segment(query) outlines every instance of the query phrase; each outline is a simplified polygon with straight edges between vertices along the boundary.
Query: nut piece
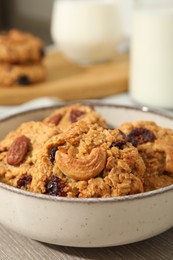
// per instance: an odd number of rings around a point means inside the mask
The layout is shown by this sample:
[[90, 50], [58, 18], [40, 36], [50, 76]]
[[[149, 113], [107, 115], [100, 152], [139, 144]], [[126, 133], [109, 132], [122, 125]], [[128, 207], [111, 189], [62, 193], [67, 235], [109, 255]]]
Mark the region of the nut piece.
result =
[[70, 113], [70, 119], [72, 123], [77, 122], [80, 117], [86, 113], [83, 111], [78, 110], [76, 109], [72, 109]]
[[56, 156], [56, 161], [57, 165], [62, 172], [67, 176], [76, 180], [88, 180], [88, 179], [96, 177], [103, 169], [106, 163], [106, 152], [105, 152], [99, 148], [94, 148], [88, 156], [84, 158], [80, 159], [76, 159], [60, 151], [57, 151]]
[[62, 118], [62, 114], [57, 114], [53, 116], [48, 120], [48, 123], [55, 124], [53, 125], [58, 125]]
[[8, 151], [7, 156], [7, 163], [11, 165], [16, 166], [20, 164], [25, 158], [26, 155], [28, 151], [29, 145], [29, 139], [24, 135], [22, 135], [14, 140], [14, 141], [11, 145]]

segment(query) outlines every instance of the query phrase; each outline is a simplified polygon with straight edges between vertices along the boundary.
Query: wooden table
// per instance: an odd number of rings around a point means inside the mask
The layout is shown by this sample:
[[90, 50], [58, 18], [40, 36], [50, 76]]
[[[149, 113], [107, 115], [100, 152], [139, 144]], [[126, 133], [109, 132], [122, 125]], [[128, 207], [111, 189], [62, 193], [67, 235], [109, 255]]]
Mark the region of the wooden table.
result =
[[103, 248], [79, 248], [67, 247], [52, 245], [47, 244], [32, 240], [11, 231], [7, 229], [0, 225], [0, 260], [82, 260], [86, 259], [97, 260], [159, 260], [173, 260], [173, 228], [157, 236], [144, 241], [139, 242], [128, 245], [119, 246], [115, 247]]
[[105, 63], [98, 64], [87, 66], [80, 66], [66, 59], [60, 52], [56, 51], [51, 51], [47, 53], [44, 62], [45, 66], [47, 70], [47, 76], [45, 81], [40, 83], [27, 86], [22, 86], [4, 87], [0, 85], [0, 105], [17, 105], [31, 100], [37, 98], [44, 97], [44, 96], [56, 98], [63, 101], [70, 101], [83, 99], [96, 98], [101, 98], [119, 93], [126, 92], [128, 88], [129, 59], [129, 57], [127, 53], [116, 55], [112, 61]]

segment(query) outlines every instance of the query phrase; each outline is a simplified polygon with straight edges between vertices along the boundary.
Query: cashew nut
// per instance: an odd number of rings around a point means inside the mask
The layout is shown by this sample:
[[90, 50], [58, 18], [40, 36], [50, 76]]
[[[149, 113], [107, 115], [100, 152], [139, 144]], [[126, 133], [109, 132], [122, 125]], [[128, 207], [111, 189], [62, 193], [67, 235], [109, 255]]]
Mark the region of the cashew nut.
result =
[[71, 156], [60, 151], [57, 151], [56, 156], [56, 163], [60, 170], [67, 176], [76, 180], [87, 180], [91, 178], [96, 177], [103, 169], [106, 163], [106, 152], [105, 152], [99, 148], [94, 148], [88, 156], [84, 158], [80, 159], [76, 159]]
[[156, 142], [155, 140], [154, 146], [154, 150], [157, 151], [165, 152], [166, 158], [165, 171], [167, 171], [173, 173], [173, 144], [170, 144], [162, 140], [157, 140]]

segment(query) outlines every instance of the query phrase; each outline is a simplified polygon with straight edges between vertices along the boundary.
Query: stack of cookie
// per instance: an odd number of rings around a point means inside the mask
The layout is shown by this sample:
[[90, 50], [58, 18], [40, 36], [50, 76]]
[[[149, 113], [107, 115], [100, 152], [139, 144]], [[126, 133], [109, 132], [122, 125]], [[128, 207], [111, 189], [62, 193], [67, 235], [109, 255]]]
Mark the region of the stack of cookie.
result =
[[43, 47], [44, 47], [42, 40], [36, 37], [29, 33], [24, 32], [14, 29], [11, 30], [0, 35], [0, 87], [3, 86], [28, 85], [40, 82], [44, 80], [46, 75], [46, 70], [43, 64], [44, 51]]

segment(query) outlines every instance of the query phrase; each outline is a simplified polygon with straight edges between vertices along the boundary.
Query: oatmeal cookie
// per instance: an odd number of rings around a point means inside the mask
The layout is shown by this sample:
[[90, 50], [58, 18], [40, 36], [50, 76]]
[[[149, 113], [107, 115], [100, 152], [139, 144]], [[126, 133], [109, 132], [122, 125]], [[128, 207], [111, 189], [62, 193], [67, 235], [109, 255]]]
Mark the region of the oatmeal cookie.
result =
[[143, 177], [145, 170], [145, 166], [143, 161], [136, 148], [129, 143], [119, 145], [122, 141], [122, 135], [120, 131], [116, 129], [112, 130], [104, 128], [95, 124], [89, 124], [85, 121], [81, 120], [73, 124], [67, 131], [52, 137], [48, 141], [40, 151], [37, 157], [38, 158], [32, 176], [32, 180], [30, 188], [31, 191], [53, 195], [82, 198], [99, 197], [113, 197], [143, 192]]
[[24, 123], [20, 126], [14, 131], [10, 132], [0, 143], [0, 181], [19, 188], [24, 188], [30, 190], [29, 186], [32, 180], [33, 169], [35, 164], [37, 160], [37, 153], [44, 145], [49, 138], [59, 133], [57, 129], [52, 127], [51, 128], [47, 126], [41, 122], [36, 122], [32, 121], [30, 122]]
[[42, 41], [42, 40], [37, 37], [34, 36], [30, 33], [23, 32], [15, 29], [13, 29], [7, 32], [1, 33], [0, 38], [0, 62], [20, 64], [28, 63], [33, 62], [38, 62], [43, 59], [44, 53], [44, 48], [43, 50], [44, 45]]
[[10, 86], [8, 87], [19, 85], [29, 85], [35, 83], [41, 82], [41, 81], [45, 80], [46, 75], [46, 71], [45, 66], [41, 63], [28, 64], [22, 65], [11, 64], [3, 63], [5, 64], [0, 64], [0, 85], [3, 86]]
[[73, 104], [56, 110], [50, 115], [43, 120], [43, 122], [51, 126], [52, 124], [53, 126], [55, 125], [63, 131], [67, 130], [71, 125], [72, 124], [80, 120], [82, 120], [92, 124], [96, 123], [104, 127], [107, 125], [105, 119], [102, 118], [101, 115], [96, 112], [93, 107], [89, 105]]
[[173, 185], [173, 129], [164, 128], [159, 126], [155, 123], [151, 121], [140, 121], [138, 122], [132, 122], [123, 124], [120, 128], [122, 132], [123, 132], [125, 136], [125, 140], [132, 143], [132, 145], [136, 147], [142, 157], [146, 167], [146, 171], [144, 177], [144, 184], [145, 190], [151, 190], [156, 189], [159, 187], [165, 187], [168, 183]]

